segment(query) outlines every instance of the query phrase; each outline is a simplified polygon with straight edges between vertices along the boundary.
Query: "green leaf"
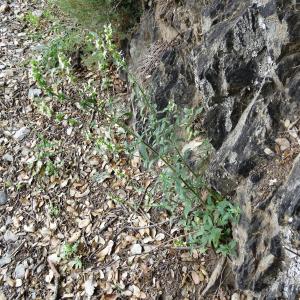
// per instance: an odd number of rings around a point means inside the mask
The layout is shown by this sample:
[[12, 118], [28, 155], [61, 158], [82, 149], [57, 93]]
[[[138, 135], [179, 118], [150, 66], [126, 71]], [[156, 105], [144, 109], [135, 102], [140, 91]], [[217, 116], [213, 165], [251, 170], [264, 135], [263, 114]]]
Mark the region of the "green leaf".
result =
[[149, 162], [149, 155], [146, 147], [144, 143], [140, 143], [139, 150], [143, 160], [147, 163]]
[[188, 201], [185, 202], [184, 212], [184, 216], [187, 220], [189, 214], [192, 210], [192, 203]]
[[219, 228], [213, 228], [211, 232], [211, 240], [213, 244], [214, 247], [217, 248], [218, 248], [220, 240], [222, 230]]

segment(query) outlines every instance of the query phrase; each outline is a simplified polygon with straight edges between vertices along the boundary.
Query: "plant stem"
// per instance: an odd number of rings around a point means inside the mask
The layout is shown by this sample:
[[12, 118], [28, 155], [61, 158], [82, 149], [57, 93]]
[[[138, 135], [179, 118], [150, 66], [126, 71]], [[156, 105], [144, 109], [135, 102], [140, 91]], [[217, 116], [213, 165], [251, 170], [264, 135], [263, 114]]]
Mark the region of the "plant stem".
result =
[[194, 172], [194, 171], [189, 165], [186, 161], [177, 147], [175, 145], [175, 149], [180, 158], [189, 171], [192, 173], [195, 178], [197, 178], [200, 176]]

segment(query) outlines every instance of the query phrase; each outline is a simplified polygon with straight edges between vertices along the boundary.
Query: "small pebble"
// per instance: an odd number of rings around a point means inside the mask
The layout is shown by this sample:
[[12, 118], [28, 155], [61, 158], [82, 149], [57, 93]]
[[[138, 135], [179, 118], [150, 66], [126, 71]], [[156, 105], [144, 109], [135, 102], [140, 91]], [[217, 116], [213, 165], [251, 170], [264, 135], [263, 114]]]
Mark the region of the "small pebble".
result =
[[32, 100], [33, 99], [36, 97], [39, 97], [41, 95], [42, 91], [40, 89], [34, 88], [30, 88], [28, 92], [28, 98]]
[[18, 238], [18, 236], [9, 230], [7, 230], [4, 235], [4, 240], [7, 242], [15, 242]]
[[11, 256], [9, 256], [11, 255], [7, 253], [3, 255], [0, 259], [0, 268], [1, 268], [6, 265], [10, 263], [12, 260]]
[[296, 127], [293, 127], [292, 129], [288, 131], [289, 135], [294, 138], [297, 139], [298, 137], [298, 131]]
[[274, 141], [280, 146], [280, 150], [283, 151], [284, 151], [290, 148], [290, 141], [289, 143], [288, 139], [284, 138], [278, 138]]
[[4, 205], [6, 204], [8, 200], [8, 196], [6, 192], [4, 191], [0, 191], [0, 205]]
[[25, 277], [25, 272], [26, 272], [25, 268], [23, 264], [18, 264], [15, 269], [15, 278], [21, 279]]
[[22, 141], [30, 132], [30, 128], [29, 130], [27, 127], [23, 127], [21, 128], [17, 131], [16, 132], [13, 137], [14, 137], [14, 139], [18, 141]]
[[291, 124], [290, 120], [286, 119], [284, 123], [285, 128], [287, 128], [288, 129]]
[[43, 11], [41, 10], [36, 10], [32, 12], [33, 15], [39, 18], [42, 17], [43, 13]]
[[160, 234], [156, 235], [155, 239], [158, 241], [162, 241], [165, 237], [166, 236], [162, 233], [158, 233]]
[[73, 128], [71, 127], [70, 126], [67, 130], [67, 134], [69, 137], [72, 133]]
[[238, 293], [234, 293], [231, 297], [231, 300], [240, 300], [240, 295]]
[[16, 286], [17, 287], [21, 287], [22, 285], [23, 284], [21, 279], [16, 279], [15, 287]]
[[1, 290], [0, 292], [0, 300], [7, 300], [7, 299], [5, 295]]
[[9, 162], [13, 162], [13, 156], [8, 153], [4, 154], [6, 155], [3, 155], [2, 159], [5, 161]]
[[142, 253], [142, 249], [141, 245], [137, 244], [134, 244], [131, 248], [130, 250], [132, 255], [137, 255]]
[[269, 148], [265, 148], [264, 151], [264, 153], [270, 156], [273, 156], [274, 154], [274, 152]]

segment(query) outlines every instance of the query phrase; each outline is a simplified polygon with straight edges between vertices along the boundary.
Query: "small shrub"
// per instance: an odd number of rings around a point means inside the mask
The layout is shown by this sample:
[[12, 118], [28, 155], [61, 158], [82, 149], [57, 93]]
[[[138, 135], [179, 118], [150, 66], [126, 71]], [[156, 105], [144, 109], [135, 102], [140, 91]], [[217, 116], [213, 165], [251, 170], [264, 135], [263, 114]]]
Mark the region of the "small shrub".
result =
[[83, 266], [82, 262], [81, 257], [77, 255], [78, 251], [79, 243], [69, 244], [71, 243], [64, 243], [61, 252], [61, 257], [64, 259], [69, 260], [69, 265], [74, 268], [77, 269], [81, 269]]
[[31, 164], [32, 171], [34, 176], [39, 175], [53, 176], [58, 174], [59, 169], [61, 169], [63, 163], [55, 158], [59, 152], [59, 142], [55, 141], [51, 141], [47, 139], [44, 136], [40, 135], [38, 136], [39, 141], [33, 150], [34, 150], [35, 158], [30, 164]]
[[61, 253], [62, 258], [66, 258], [68, 259], [72, 257], [77, 253], [78, 249], [78, 243], [71, 244], [69, 243], [64, 243], [62, 250], [62, 255]]
[[[126, 124], [129, 113], [119, 108], [121, 103], [113, 99], [103, 84], [99, 86], [99, 81], [89, 80], [88, 84], [81, 86], [74, 84], [72, 68], [68, 63], [68, 52], [60, 52], [56, 55], [64, 58], [64, 63], [59, 63], [50, 73], [45, 66], [43, 60], [33, 63], [33, 75], [37, 84], [55, 101], [77, 102], [82, 110], [86, 112], [95, 111], [101, 115], [101, 126], [103, 130], [95, 135], [91, 132], [87, 132], [88, 139], [94, 143], [95, 148], [99, 150], [102, 156], [110, 155], [116, 158], [123, 154], [134, 155], [138, 147], [145, 166], [155, 172], [157, 176], [155, 187], [158, 195], [164, 194], [158, 203], [152, 205], [167, 211], [171, 217], [178, 220], [185, 237], [181, 240], [177, 240], [174, 244], [200, 248], [203, 252], [210, 247], [225, 255], [233, 253], [235, 246], [231, 233], [231, 224], [238, 221], [239, 209], [227, 199], [211, 189], [206, 183], [202, 175], [190, 167], [187, 157], [187, 153], [182, 153], [182, 146], [187, 138], [193, 139], [198, 133], [193, 130], [193, 123], [196, 117], [201, 113], [201, 109], [186, 108], [182, 112], [173, 101], [169, 101], [169, 105], [162, 111], [158, 111], [145, 90], [141, 88], [133, 76], [129, 73], [128, 77], [134, 94], [141, 105], [143, 114], [140, 120], [142, 131], [136, 132]], [[97, 63], [99, 73], [102, 80], [109, 79], [111, 68], [127, 70], [125, 62], [113, 41], [113, 32], [111, 26], [105, 26], [102, 35], [94, 33], [87, 35], [91, 54]], [[203, 161], [208, 160], [211, 148], [209, 141], [204, 141], [200, 150]], [[62, 76], [67, 79], [72, 91], [80, 90], [74, 100], [74, 93], [68, 95], [64, 86], [57, 84]], [[126, 140], [126, 134], [132, 137], [128, 146], [120, 140]], [[124, 201], [114, 197], [114, 202]], [[103, 101], [103, 94], [109, 95]], [[117, 176], [122, 177], [116, 172]]]
[[57, 218], [59, 216], [60, 212], [60, 210], [58, 206], [51, 204], [49, 207], [49, 215], [52, 217]]

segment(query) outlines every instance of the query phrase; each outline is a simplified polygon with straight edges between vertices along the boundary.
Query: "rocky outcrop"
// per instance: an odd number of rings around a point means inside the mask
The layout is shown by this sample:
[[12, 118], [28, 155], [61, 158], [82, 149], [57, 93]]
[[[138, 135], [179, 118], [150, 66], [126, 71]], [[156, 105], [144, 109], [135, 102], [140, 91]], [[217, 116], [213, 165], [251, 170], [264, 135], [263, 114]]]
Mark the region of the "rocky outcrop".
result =
[[[204, 103], [207, 111], [204, 122], [214, 147], [218, 150], [210, 165], [208, 176], [211, 185], [224, 194], [231, 194], [240, 205], [243, 211], [240, 223], [235, 230], [235, 237], [239, 244], [238, 258], [234, 262], [237, 287], [260, 298], [276, 299], [281, 298], [296, 299], [300, 287], [299, 274], [300, 261], [296, 251], [299, 246], [299, 238], [295, 223], [299, 213], [295, 208], [300, 206], [299, 179], [299, 159], [295, 159], [299, 151], [299, 137], [294, 133], [299, 131], [300, 101], [300, 73], [299, 69], [300, 47], [296, 32], [300, 30], [299, 12], [293, 8], [292, 3], [275, 1], [255, 1], [258, 3], [245, 2], [237, 6], [237, 2], [231, 0], [231, 4], [217, 12], [211, 9], [205, 18], [212, 19], [212, 14], [223, 21], [208, 29], [205, 41], [200, 47], [200, 52], [195, 55], [194, 60], [196, 64], [196, 84], [203, 93]], [[288, 139], [288, 147], [284, 148], [282, 144], [283, 139]], [[231, 19], [223, 17], [224, 13], [229, 15]], [[293, 244], [291, 236], [296, 238]]]
[[[155, 67], [143, 78], [151, 89], [154, 101], [163, 109], [171, 98], [181, 106], [202, 105], [205, 110], [202, 124], [216, 151], [207, 171], [207, 179], [213, 188], [225, 195], [229, 195], [243, 208], [240, 223], [234, 229], [234, 235], [238, 243], [238, 256], [233, 261], [233, 270], [235, 275], [237, 288], [260, 299], [297, 299], [300, 291], [300, 136], [300, 13], [294, 0], [243, 0], [212, 1], [204, 8], [200, 1], [184, 0], [179, 4], [175, 1], [156, 1], [141, 23], [141, 28], [131, 42], [131, 61], [138, 61], [140, 66], [150, 56]], [[149, 45], [160, 42], [163, 48], [155, 57], [149, 53]]]

